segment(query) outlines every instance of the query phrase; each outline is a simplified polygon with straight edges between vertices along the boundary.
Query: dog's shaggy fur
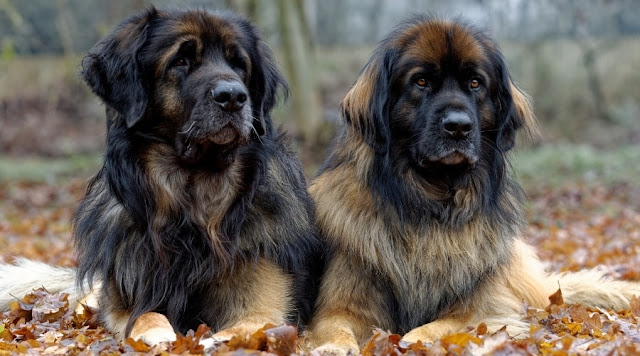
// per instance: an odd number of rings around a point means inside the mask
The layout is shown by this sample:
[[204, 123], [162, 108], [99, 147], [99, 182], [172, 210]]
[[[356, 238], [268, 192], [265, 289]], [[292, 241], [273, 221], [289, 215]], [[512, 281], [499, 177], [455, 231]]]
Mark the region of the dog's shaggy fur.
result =
[[506, 324], [514, 334], [529, 330], [518, 318], [524, 303], [541, 308], [548, 304], [548, 297], [561, 285], [567, 301], [618, 308], [627, 307], [632, 294], [640, 294], [640, 285], [629, 282], [611, 281], [594, 271], [562, 276], [546, 274], [533, 251], [522, 238], [524, 196], [509, 171], [508, 152], [514, 145], [517, 130], [523, 128], [531, 134], [538, 132], [529, 97], [513, 83], [497, 45], [482, 32], [464, 23], [417, 17], [402, 24], [381, 43], [342, 102], [343, 124], [322, 170], [309, 189], [316, 204], [317, 223], [322, 235], [326, 235], [332, 250], [311, 328], [311, 338], [320, 350], [340, 354], [358, 351], [359, 345], [370, 336], [373, 326], [404, 335], [403, 342], [431, 341], [444, 335], [484, 321], [493, 331]]
[[[131, 336], [151, 343], [174, 338], [174, 330], [184, 332], [206, 322], [221, 337], [252, 332], [267, 323], [281, 324], [286, 322], [303, 325], [312, 310], [319, 245], [313, 222], [313, 212], [301, 166], [286, 137], [274, 128], [270, 116], [279, 88], [286, 90], [286, 85], [274, 62], [272, 52], [260, 38], [254, 26], [236, 15], [203, 11], [164, 11], [152, 9], [125, 20], [116, 30], [97, 44], [83, 60], [83, 78], [106, 105], [108, 130], [104, 166], [91, 182], [74, 218], [74, 238], [78, 257], [77, 282], [94, 287], [104, 325], [121, 337]], [[39, 276], [46, 288], [49, 275]], [[58, 273], [66, 279], [75, 272]]]

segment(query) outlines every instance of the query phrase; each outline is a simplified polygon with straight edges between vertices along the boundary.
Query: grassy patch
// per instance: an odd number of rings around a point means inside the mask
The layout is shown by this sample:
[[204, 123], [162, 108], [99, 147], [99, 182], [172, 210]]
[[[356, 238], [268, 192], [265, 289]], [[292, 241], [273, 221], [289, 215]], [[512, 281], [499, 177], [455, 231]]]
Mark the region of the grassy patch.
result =
[[41, 181], [54, 182], [68, 177], [89, 176], [98, 170], [101, 160], [101, 156], [97, 155], [78, 155], [65, 158], [50, 158], [38, 157], [16, 158], [0, 158], [0, 181], [15, 180], [39, 182]]
[[572, 181], [591, 182], [598, 182], [612, 184], [624, 182], [635, 184], [640, 174], [640, 151], [640, 146], [626, 146], [610, 150], [599, 150], [590, 146], [583, 145], [557, 144], [517, 151], [513, 156], [513, 167], [519, 180], [527, 187], [538, 185], [562, 185]]

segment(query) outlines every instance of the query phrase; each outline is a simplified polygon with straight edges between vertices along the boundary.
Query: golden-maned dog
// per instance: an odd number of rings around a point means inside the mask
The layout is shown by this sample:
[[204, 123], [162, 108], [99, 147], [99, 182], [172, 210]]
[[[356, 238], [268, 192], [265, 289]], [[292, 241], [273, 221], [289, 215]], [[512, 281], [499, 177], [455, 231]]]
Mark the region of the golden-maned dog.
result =
[[313, 308], [315, 258], [320, 247], [313, 221], [313, 208], [299, 161], [285, 136], [273, 128], [270, 112], [276, 103], [278, 88], [286, 90], [286, 84], [275, 65], [273, 54], [248, 21], [235, 15], [203, 11], [160, 11], [152, 8], [124, 21], [118, 28], [95, 46], [83, 60], [83, 78], [106, 105], [108, 129], [103, 167], [90, 183], [74, 219], [74, 238], [78, 259], [78, 270], [58, 269], [23, 259], [16, 265], [3, 265], [0, 289], [5, 306], [10, 292], [18, 297], [41, 285], [53, 290], [65, 289], [72, 292], [71, 302], [83, 296], [81, 290], [72, 288], [75, 277], [79, 285], [93, 287], [104, 326], [121, 337], [133, 337], [151, 344], [175, 338], [175, 330], [183, 333], [205, 322], [222, 338], [253, 332], [265, 324], [304, 323]]
[[513, 147], [517, 129], [523, 128], [531, 133], [538, 132], [529, 97], [513, 83], [498, 46], [482, 32], [464, 23], [416, 17], [400, 25], [377, 48], [342, 103], [343, 124], [319, 175], [311, 184], [310, 191], [316, 203], [317, 223], [322, 235], [326, 235], [332, 251], [320, 289], [316, 312], [310, 328], [312, 340], [320, 350], [338, 354], [356, 352], [375, 327], [403, 335], [403, 342], [429, 341], [484, 321], [492, 331], [507, 325], [507, 330], [516, 334], [529, 329], [519, 318], [524, 303], [541, 309], [549, 304], [549, 296], [561, 286], [565, 301], [617, 308], [628, 307], [631, 294], [640, 294], [640, 284], [608, 280], [595, 271], [564, 275], [547, 275], [532, 248], [522, 238], [524, 196], [509, 170], [508, 151]]

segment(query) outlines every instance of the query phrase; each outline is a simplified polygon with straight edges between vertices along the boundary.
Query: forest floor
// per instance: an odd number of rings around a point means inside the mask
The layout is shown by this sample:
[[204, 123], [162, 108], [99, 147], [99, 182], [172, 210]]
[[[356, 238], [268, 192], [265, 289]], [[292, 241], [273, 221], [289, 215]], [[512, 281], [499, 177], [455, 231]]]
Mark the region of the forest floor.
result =
[[[600, 152], [577, 146], [550, 146], [521, 152], [515, 156], [514, 169], [522, 182], [529, 199], [527, 214], [529, 225], [525, 233], [551, 271], [570, 271], [594, 267], [604, 268], [611, 276], [640, 282], [640, 184], [632, 178], [640, 175], [629, 162], [639, 162], [640, 149], [631, 147], [609, 152]], [[502, 332], [488, 334], [484, 325], [472, 325], [467, 332], [450, 335], [430, 344], [404, 348], [398, 345], [399, 336], [377, 331], [363, 350], [363, 354], [503, 354], [507, 353], [557, 355], [587, 354], [600, 355], [640, 353], [640, 302], [634, 300], [628, 310], [605, 310], [565, 304], [556, 295], [544, 311], [523, 307], [522, 318], [531, 321], [531, 335], [524, 339]], [[74, 266], [76, 262], [71, 247], [71, 220], [74, 210], [84, 193], [90, 172], [97, 167], [98, 158], [82, 156], [76, 159], [51, 160], [0, 159], [0, 262], [11, 262], [15, 256], [23, 256], [62, 266]], [[16, 297], [12, 310], [4, 311], [0, 325], [0, 354], [25, 353], [73, 354], [106, 352], [112, 354], [135, 352], [150, 354], [196, 354], [204, 352], [196, 341], [209, 333], [206, 327], [180, 338], [175, 343], [150, 348], [134, 341], [119, 342], [100, 327], [90, 315], [77, 315], [69, 309], [65, 296], [36, 290], [32, 295]], [[214, 352], [224, 353], [243, 348], [249, 353], [269, 352], [278, 354], [300, 353], [305, 351], [303, 339], [298, 338], [293, 327], [269, 327], [246, 340], [238, 338]]]

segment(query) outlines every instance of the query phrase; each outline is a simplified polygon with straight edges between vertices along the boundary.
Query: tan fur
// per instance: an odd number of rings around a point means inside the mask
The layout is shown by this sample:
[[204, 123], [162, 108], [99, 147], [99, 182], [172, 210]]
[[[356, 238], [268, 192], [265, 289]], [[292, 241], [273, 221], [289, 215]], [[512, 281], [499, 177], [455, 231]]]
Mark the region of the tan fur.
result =
[[111, 310], [111, 312], [106, 313], [102, 313], [104, 326], [107, 330], [111, 331], [116, 337], [122, 340], [125, 339], [126, 332], [125, 334], [126, 327], [130, 317], [130, 313], [126, 311], [122, 310]]
[[[222, 340], [229, 340], [233, 335], [243, 336], [250, 335], [266, 324], [282, 325], [285, 321], [287, 316], [283, 311], [288, 310], [292, 302], [292, 297], [289, 293], [292, 283], [292, 277], [283, 272], [281, 268], [271, 261], [264, 258], [255, 263], [249, 263], [234, 270], [233, 274], [219, 284], [212, 293], [229, 296], [229, 302], [235, 303], [227, 311], [227, 315], [220, 315], [221, 319], [228, 320], [227, 325], [213, 335], [215, 339]], [[171, 341], [169, 335], [174, 332], [165, 315], [149, 312], [136, 319], [130, 335], [133, 339], [140, 339], [149, 344], [155, 344], [162, 341]], [[112, 310], [105, 314], [105, 327], [120, 338], [124, 338], [126, 325], [131, 313], [120, 310]], [[248, 288], [239, 289], [235, 288], [240, 283]]]
[[462, 57], [469, 62], [478, 62], [484, 59], [485, 55], [484, 50], [473, 37], [459, 26], [446, 21], [433, 20], [427, 24], [419, 25], [407, 30], [398, 40], [394, 47], [399, 48], [407, 48], [408, 54], [413, 58], [419, 58], [428, 62], [438, 63], [440, 58], [447, 55], [446, 51], [447, 47], [447, 42], [451, 37], [454, 42], [451, 46], [464, 53], [462, 55], [455, 53], [456, 56]]
[[99, 285], [94, 285], [94, 288], [87, 294], [78, 300], [78, 304], [75, 306], [74, 311], [78, 314], [85, 314], [85, 306], [96, 309], [99, 308], [98, 297], [96, 292], [99, 288]]
[[[219, 257], [223, 259], [228, 258], [227, 253], [222, 246], [221, 241], [217, 238], [220, 225], [225, 213], [231, 205], [236, 197], [235, 193], [241, 183], [241, 173], [242, 165], [239, 163], [229, 168], [227, 174], [215, 176], [205, 175], [196, 179], [203, 182], [190, 188], [195, 188], [193, 195], [199, 208], [195, 217], [201, 226], [207, 226], [209, 235]], [[147, 152], [147, 173], [151, 177], [150, 184], [155, 194], [158, 206], [157, 224], [162, 225], [165, 219], [169, 218], [171, 211], [179, 210], [179, 204], [188, 199], [190, 180], [191, 172], [178, 164], [175, 160], [170, 147], [157, 145]]]
[[358, 130], [364, 125], [372, 125], [372, 122], [360, 122], [369, 115], [366, 114], [369, 109], [370, 98], [372, 97], [373, 90], [378, 79], [379, 73], [379, 63], [373, 62], [363, 70], [363, 72], [347, 93], [341, 104], [343, 112], [347, 113], [351, 119], [355, 129]]
[[606, 267], [592, 269], [569, 273], [555, 273], [550, 275], [548, 279], [549, 286], [554, 286], [559, 287], [562, 291], [565, 303], [589, 305], [609, 309], [620, 310], [629, 308], [629, 301], [633, 296], [640, 297], [640, 283], [617, 280], [607, 276]]
[[[440, 63], [450, 40], [453, 55], [462, 63], [472, 64], [489, 60], [489, 52], [499, 49], [484, 36], [479, 39], [455, 23], [428, 21], [413, 22], [397, 31], [377, 49], [344, 99], [342, 106], [345, 122], [334, 145], [326, 168], [312, 183], [309, 190], [316, 203], [316, 220], [331, 249], [308, 337], [318, 352], [341, 355], [358, 354], [360, 346], [371, 336], [374, 327], [395, 332], [404, 329], [403, 343], [431, 342], [443, 336], [485, 322], [491, 332], [506, 326], [511, 336], [520, 337], [528, 335], [529, 326], [521, 317], [524, 305], [542, 309], [550, 303], [548, 297], [560, 287], [567, 302], [617, 308], [628, 307], [632, 295], [640, 295], [640, 283], [617, 281], [603, 277], [602, 271], [590, 271], [568, 274], [548, 274], [532, 248], [521, 237], [521, 196], [517, 184], [505, 172], [500, 193], [491, 197], [502, 219], [497, 219], [481, 207], [492, 178], [486, 166], [492, 163], [480, 160], [472, 177], [452, 191], [446, 182], [430, 181], [402, 164], [381, 166], [400, 170], [393, 175], [385, 175], [373, 169], [376, 159], [397, 159], [394, 155], [404, 155], [406, 146], [387, 154], [384, 146], [375, 149], [379, 138], [373, 134], [385, 135], [384, 129], [367, 125], [385, 125], [392, 119], [377, 111], [384, 103], [378, 103], [379, 84], [401, 89], [380, 77], [389, 64], [384, 52], [398, 50], [402, 54], [395, 57], [398, 62], [408, 61]], [[486, 82], [507, 86], [514, 106], [505, 119], [505, 108], [479, 104], [479, 118], [483, 132], [495, 132], [500, 120], [511, 120], [513, 128], [522, 127], [533, 139], [540, 136], [530, 97], [510, 80], [505, 84], [494, 78], [485, 78]], [[411, 221], [398, 215], [398, 210], [376, 195], [375, 183], [386, 189], [385, 182], [369, 182], [376, 175], [389, 179], [400, 179], [410, 193], [419, 195], [422, 200], [406, 200], [415, 204], [446, 203], [448, 220], [441, 222], [436, 216], [414, 217]], [[409, 119], [411, 106], [393, 106], [396, 124]], [[382, 138], [393, 144], [395, 138], [399, 146], [406, 137]], [[398, 78], [412, 77], [410, 68], [409, 73], [393, 74]], [[425, 325], [418, 318], [432, 318]], [[436, 310], [426, 317], [425, 310]], [[486, 77], [490, 74], [480, 71], [479, 75]], [[394, 314], [403, 321], [393, 320]]]
[[[185, 42], [190, 42], [195, 44], [195, 48], [196, 58], [201, 58], [203, 49], [203, 45], [198, 35], [198, 31], [193, 30], [191, 31], [184, 31], [184, 36], [178, 36], [176, 42], [171, 45], [172, 46], [159, 56], [157, 63], [155, 67], [155, 77], [161, 77], [164, 71], [167, 67], [170, 61], [174, 59], [180, 48]], [[185, 24], [185, 26], [194, 27], [200, 27], [196, 24]], [[178, 31], [179, 34], [181, 31]]]
[[[497, 263], [493, 260], [486, 261], [486, 256], [501, 256], [508, 247], [499, 237], [501, 232], [492, 230], [491, 226], [481, 221], [465, 226], [462, 232], [441, 228], [429, 233], [404, 229], [405, 244], [401, 247], [388, 235], [389, 230], [403, 229], [403, 226], [388, 226], [375, 211], [373, 199], [360, 181], [354, 181], [355, 169], [346, 168], [329, 172], [318, 177], [309, 189], [317, 205], [317, 218], [321, 229], [326, 232], [331, 244], [338, 252], [332, 257], [323, 280], [314, 324], [309, 328], [314, 331], [312, 338], [317, 345], [330, 344], [350, 345], [349, 349], [356, 350], [350, 346], [361, 344], [371, 335], [371, 325], [386, 329], [391, 321], [381, 318], [384, 303], [368, 291], [376, 289], [367, 276], [358, 273], [363, 263], [376, 266], [386, 275], [393, 276], [393, 287], [401, 294], [406, 296], [408, 302], [418, 302], [429, 286], [423, 284], [422, 279], [434, 280], [440, 272], [448, 269], [447, 265], [451, 259], [463, 258], [470, 265], [483, 268], [486, 263]], [[503, 310], [504, 304], [498, 303], [487, 306], [476, 305], [471, 301], [459, 307], [465, 310], [481, 309], [487, 312]], [[515, 303], [510, 299], [514, 316], [520, 311], [521, 299], [515, 299]], [[465, 326], [472, 316], [456, 316], [454, 320], [461, 320], [459, 329]]]
[[130, 333], [130, 337], [136, 340], [141, 340], [148, 344], [156, 344], [163, 341], [171, 341], [175, 340], [175, 333], [168, 319], [162, 314], [152, 312], [148, 312], [137, 318]]
[[[229, 295], [234, 295], [236, 306], [228, 310], [229, 315], [224, 317], [230, 322], [223, 329], [214, 334], [214, 338], [221, 339], [228, 339], [235, 335], [242, 336], [250, 335], [268, 323], [276, 325], [284, 324], [287, 316], [283, 313], [293, 301], [289, 293], [292, 283], [291, 276], [284, 273], [281, 268], [269, 260], [261, 259], [256, 265], [250, 264], [236, 272], [229, 280], [236, 280], [235, 284], [223, 283], [218, 288], [226, 289]], [[238, 280], [248, 288], [241, 290], [233, 290], [232, 286], [237, 285]]]
[[533, 102], [531, 96], [518, 87], [515, 83], [511, 82], [511, 93], [514, 104], [519, 116], [523, 118], [523, 127], [524, 131], [530, 139], [537, 141], [542, 138], [542, 133], [533, 110]]

